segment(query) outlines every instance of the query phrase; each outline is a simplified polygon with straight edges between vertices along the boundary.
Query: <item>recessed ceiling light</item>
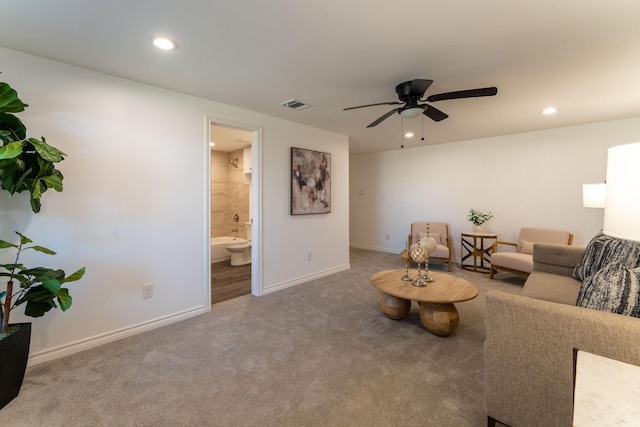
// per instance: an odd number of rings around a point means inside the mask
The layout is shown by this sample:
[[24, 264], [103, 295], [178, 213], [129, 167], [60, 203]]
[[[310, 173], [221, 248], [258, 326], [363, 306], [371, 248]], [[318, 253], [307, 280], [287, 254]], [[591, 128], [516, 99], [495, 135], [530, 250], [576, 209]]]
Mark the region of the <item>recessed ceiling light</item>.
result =
[[410, 138], [414, 136], [415, 135], [411, 132], [406, 132], [404, 136], [408, 138]]
[[178, 48], [178, 44], [174, 40], [164, 37], [155, 37], [153, 40], [153, 45], [158, 48], [164, 50], [175, 50]]
[[552, 107], [548, 107], [541, 111], [541, 114], [547, 115], [551, 115], [556, 113], [558, 111], [557, 108]]

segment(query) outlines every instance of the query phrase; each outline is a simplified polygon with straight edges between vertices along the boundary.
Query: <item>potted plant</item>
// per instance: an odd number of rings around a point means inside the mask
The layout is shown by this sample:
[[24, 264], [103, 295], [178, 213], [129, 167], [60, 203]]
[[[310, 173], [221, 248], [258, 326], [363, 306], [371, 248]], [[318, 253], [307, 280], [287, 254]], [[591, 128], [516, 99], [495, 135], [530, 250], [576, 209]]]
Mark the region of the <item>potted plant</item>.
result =
[[492, 211], [485, 214], [472, 208], [469, 212], [468, 219], [474, 226], [473, 228], [475, 232], [483, 232], [482, 225], [493, 217]]
[[55, 168], [55, 163], [62, 161], [65, 154], [56, 148], [47, 144], [45, 139], [27, 138], [25, 125], [12, 113], [22, 112], [28, 106], [19, 99], [17, 92], [6, 83], [0, 81], [0, 144], [0, 188], [9, 192], [9, 197], [24, 191], [29, 191], [31, 207], [34, 213], [38, 213], [41, 208], [41, 195], [50, 188], [60, 192], [63, 187], [63, 176], [60, 171]]
[[72, 299], [67, 288], [62, 287], [63, 284], [81, 279], [86, 271], [84, 267], [66, 277], [64, 270], [41, 267], [28, 268], [19, 262], [23, 251], [32, 250], [51, 255], [55, 255], [54, 251], [38, 245], [32, 245], [32, 240], [20, 233], [16, 232], [19, 237], [18, 245], [0, 239], [0, 249], [15, 251], [14, 263], [0, 264], [0, 276], [8, 278], [6, 290], [0, 293], [0, 409], [18, 395], [24, 376], [26, 368], [30, 342], [30, 323], [9, 325], [10, 311], [26, 303], [25, 314], [31, 317], [41, 317], [53, 308], [60, 307], [62, 311], [66, 311], [72, 304]]

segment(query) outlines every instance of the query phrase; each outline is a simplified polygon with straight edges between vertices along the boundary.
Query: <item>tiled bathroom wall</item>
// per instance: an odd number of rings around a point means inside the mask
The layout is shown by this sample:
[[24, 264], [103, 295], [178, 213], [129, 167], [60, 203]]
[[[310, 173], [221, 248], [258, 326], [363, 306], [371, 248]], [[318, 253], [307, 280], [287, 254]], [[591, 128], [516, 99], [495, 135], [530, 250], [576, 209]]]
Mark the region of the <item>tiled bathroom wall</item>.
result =
[[[226, 152], [211, 150], [211, 237], [232, 236], [231, 229], [238, 228], [238, 237], [247, 238], [244, 223], [250, 221], [249, 205], [250, 195], [250, 185], [244, 182], [243, 157], [243, 150], [238, 150], [231, 152]], [[233, 217], [237, 213], [240, 219], [238, 223], [233, 223]], [[238, 158], [237, 168], [228, 162]]]

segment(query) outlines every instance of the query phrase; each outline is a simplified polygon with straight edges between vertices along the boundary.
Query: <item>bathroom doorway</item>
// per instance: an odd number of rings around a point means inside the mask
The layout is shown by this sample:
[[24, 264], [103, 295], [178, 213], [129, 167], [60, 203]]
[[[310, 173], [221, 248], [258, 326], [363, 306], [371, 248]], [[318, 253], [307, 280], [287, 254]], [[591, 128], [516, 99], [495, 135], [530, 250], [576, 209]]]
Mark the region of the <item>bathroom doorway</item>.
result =
[[209, 207], [209, 220], [208, 224], [210, 245], [210, 301], [214, 304], [240, 296], [250, 294], [260, 295], [259, 285], [253, 277], [252, 270], [258, 270], [253, 261], [258, 250], [258, 244], [252, 231], [255, 222], [252, 201], [256, 199], [253, 183], [257, 180], [253, 172], [258, 170], [253, 166], [254, 148], [260, 138], [260, 131], [210, 119], [209, 124]]

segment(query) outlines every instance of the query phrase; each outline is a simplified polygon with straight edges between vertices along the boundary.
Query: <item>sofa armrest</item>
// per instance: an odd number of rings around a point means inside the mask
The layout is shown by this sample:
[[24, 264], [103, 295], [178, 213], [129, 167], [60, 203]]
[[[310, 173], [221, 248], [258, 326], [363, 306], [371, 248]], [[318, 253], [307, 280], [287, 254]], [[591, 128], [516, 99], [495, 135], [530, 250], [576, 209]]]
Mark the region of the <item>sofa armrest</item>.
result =
[[573, 404], [573, 348], [640, 366], [640, 346], [636, 345], [640, 340], [640, 319], [616, 314], [534, 299], [492, 290], [486, 295], [486, 337], [484, 345], [485, 365], [485, 405], [488, 416], [513, 427], [538, 425], [555, 426], [570, 426], [572, 422]]
[[581, 260], [585, 249], [584, 247], [554, 244], [534, 243], [533, 248], [533, 257], [534, 265], [533, 270], [538, 271], [563, 275], [566, 276], [571, 276], [575, 267]]

